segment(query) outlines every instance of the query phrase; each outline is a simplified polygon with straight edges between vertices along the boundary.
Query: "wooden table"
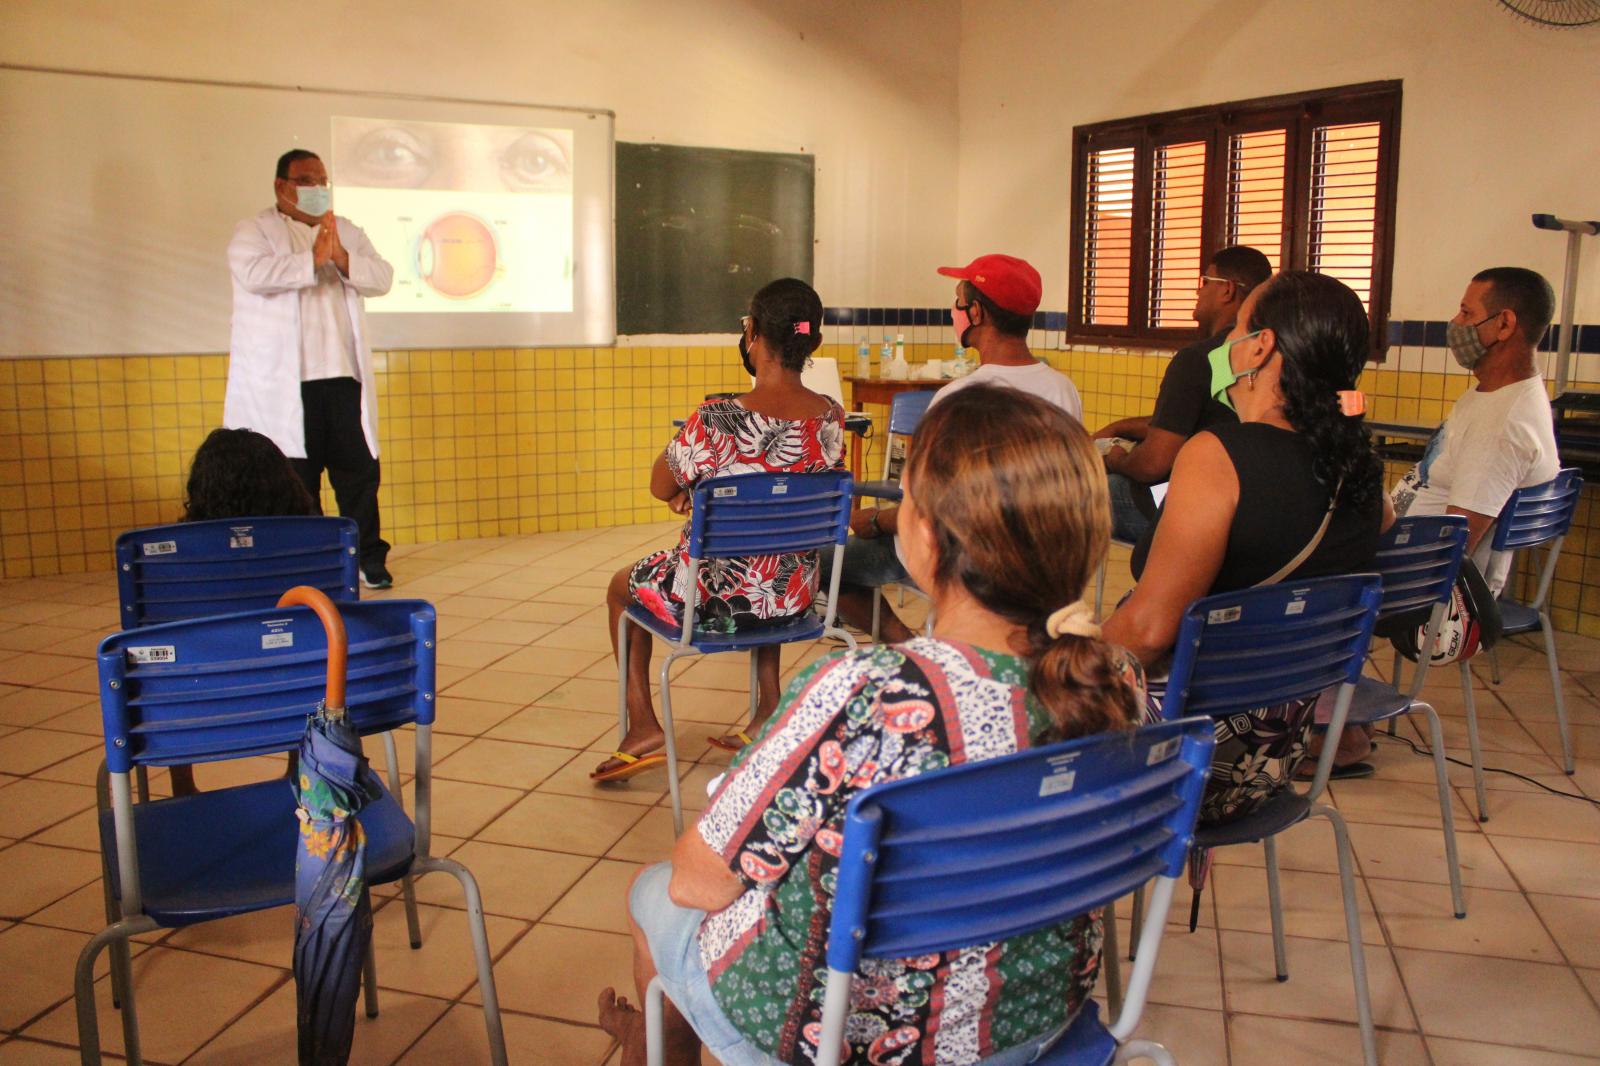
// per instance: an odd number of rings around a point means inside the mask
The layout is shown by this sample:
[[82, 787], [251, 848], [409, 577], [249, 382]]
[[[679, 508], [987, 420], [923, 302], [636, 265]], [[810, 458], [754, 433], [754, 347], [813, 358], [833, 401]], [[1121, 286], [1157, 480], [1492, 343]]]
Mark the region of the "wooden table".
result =
[[[865, 378], [848, 375], [843, 379], [851, 384], [852, 412], [861, 412], [866, 403], [890, 405], [894, 397], [900, 393], [916, 391], [936, 391], [953, 379], [895, 380], [869, 377]], [[861, 437], [856, 437], [851, 440], [851, 475], [859, 481], [861, 475]]]

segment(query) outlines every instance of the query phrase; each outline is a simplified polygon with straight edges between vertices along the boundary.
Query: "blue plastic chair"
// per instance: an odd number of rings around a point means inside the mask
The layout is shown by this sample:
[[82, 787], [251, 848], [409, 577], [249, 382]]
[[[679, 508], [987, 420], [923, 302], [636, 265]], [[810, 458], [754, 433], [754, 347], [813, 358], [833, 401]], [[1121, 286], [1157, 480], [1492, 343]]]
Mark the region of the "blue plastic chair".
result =
[[[159, 928], [173, 928], [294, 903], [298, 827], [293, 786], [283, 778], [135, 805], [130, 776], [139, 767], [231, 759], [294, 750], [326, 687], [327, 640], [322, 624], [310, 609], [299, 607], [209, 617], [121, 632], [105, 639], [99, 648], [99, 677], [112, 806], [101, 819], [102, 846], [119, 917], [89, 941], [76, 963], [75, 986], [80, 1044], [85, 1064], [100, 1062], [92, 971], [100, 951], [110, 945], [112, 989], [120, 1001], [127, 1058], [140, 1062], [138, 1028], [127, 946], [128, 937]], [[457, 862], [430, 856], [431, 734], [435, 708], [435, 609], [421, 601], [392, 600], [340, 605], [348, 636], [347, 713], [361, 735], [416, 724], [415, 822], [388, 791], [358, 814], [367, 836], [367, 878], [374, 885], [441, 870], [457, 878], [465, 891], [493, 1062], [505, 1064], [505, 1047], [479, 890], [471, 874]], [[365, 972], [368, 1016], [377, 1015], [375, 963], [369, 951]]]
[[627, 670], [630, 623], [667, 642], [668, 651], [659, 668], [662, 725], [664, 730], [670, 796], [675, 832], [682, 834], [683, 820], [669, 681], [672, 663], [683, 656], [745, 651], [750, 652], [750, 711], [753, 716], [757, 698], [757, 652], [759, 648], [832, 636], [855, 648], [854, 638], [834, 624], [843, 552], [836, 549], [828, 586], [826, 615], [820, 620], [810, 609], [776, 623], [726, 634], [696, 628], [699, 569], [710, 559], [810, 552], [829, 545], [842, 546], [849, 529], [852, 478], [845, 471], [798, 474], [741, 474], [709, 479], [695, 487], [688, 539], [687, 600], [680, 625], [670, 625], [635, 603], [617, 620], [619, 740], [627, 733]]
[[[1313, 697], [1338, 688], [1328, 734], [1337, 737], [1345, 722], [1362, 669], [1382, 595], [1379, 576], [1367, 574], [1288, 582], [1203, 598], [1188, 607], [1180, 627], [1162, 709], [1167, 718], [1201, 714], [1215, 719], [1287, 701]], [[1377, 1059], [1351, 853], [1345, 822], [1334, 808], [1315, 802], [1325, 788], [1337, 745], [1324, 744], [1311, 787], [1303, 794], [1288, 786], [1243, 818], [1217, 825], [1200, 824], [1195, 831], [1195, 846], [1207, 849], [1260, 841], [1264, 845], [1277, 976], [1288, 980], [1275, 836], [1312, 816], [1326, 817], [1334, 828], [1363, 1052], [1367, 1066], [1376, 1066]]]
[[[1142, 1014], [1173, 892], [1183, 869], [1214, 744], [1210, 720], [1200, 717], [1142, 727], [1134, 732], [1095, 735], [880, 784], [853, 796], [845, 811], [843, 841], [827, 948], [828, 971], [817, 1066], [837, 1066], [849, 1005], [850, 982], [862, 959], [901, 958], [939, 953], [1016, 937], [1106, 906], [1152, 878], [1156, 879], [1145, 934], [1122, 1012], [1109, 1028], [1099, 1020], [1097, 1003], [1087, 1001], [1061, 1037], [1036, 1061], [1036, 1066], [1101, 1066], [1143, 1056], [1168, 1066], [1176, 1061], [1161, 1044], [1129, 1040]], [[646, 995], [649, 1062], [661, 1063], [661, 984], [653, 979]]]
[[224, 519], [152, 527], [122, 533], [115, 545], [121, 624], [124, 629], [203, 616], [273, 607], [282, 593], [300, 584], [316, 588], [338, 603], [359, 600], [359, 536], [355, 522], [347, 518], [316, 516]]
[[[1442, 726], [1434, 707], [1418, 699], [1462, 560], [1467, 537], [1467, 519], [1459, 515], [1399, 518], [1381, 540], [1376, 563], [1384, 587], [1378, 623], [1428, 610], [1428, 619], [1412, 683], [1404, 694], [1400, 690], [1400, 659], [1397, 651], [1393, 685], [1362, 674], [1357, 684], [1346, 720], [1346, 725], [1387, 723], [1391, 735], [1400, 716], [1420, 710], [1426, 718], [1434, 762], [1454, 916], [1463, 919], [1466, 913], [1454, 827], [1452, 793], [1449, 783]], [[1329, 732], [1327, 745], [1336, 746], [1337, 734]]]
[[891, 400], [885, 444], [885, 458], [883, 478], [879, 480], [858, 482], [853, 489], [854, 495], [896, 501], [902, 499], [903, 493], [898, 479], [891, 479], [893, 443], [896, 437], [909, 437], [913, 435], [936, 394], [934, 391], [919, 390], [897, 393]]
[[[1563, 752], [1563, 770], [1570, 775], [1575, 769], [1558, 659], [1549, 612], [1549, 593], [1563, 542], [1573, 521], [1583, 481], [1580, 468], [1563, 468], [1552, 481], [1513, 492], [1498, 517], [1491, 545], [1495, 553], [1549, 546], [1533, 602], [1526, 605], [1502, 596], [1499, 601], [1503, 624], [1502, 636], [1542, 631]], [[1475, 708], [1469, 693], [1467, 707], [1472, 734], [1475, 783], [1481, 820], [1487, 820], [1481, 760], [1476, 744]], [[1498, 665], [1490, 651], [1495, 683], [1499, 682]]]

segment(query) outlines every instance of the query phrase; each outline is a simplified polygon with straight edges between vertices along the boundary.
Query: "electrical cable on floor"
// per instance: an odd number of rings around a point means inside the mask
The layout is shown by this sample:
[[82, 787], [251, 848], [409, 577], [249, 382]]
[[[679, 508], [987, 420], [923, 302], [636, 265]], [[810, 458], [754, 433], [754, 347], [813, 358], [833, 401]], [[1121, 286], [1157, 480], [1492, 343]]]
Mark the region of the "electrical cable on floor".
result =
[[[1504, 768], [1485, 766], [1484, 772], [1502, 774], [1522, 780], [1556, 796], [1580, 800], [1600, 807], [1600, 800], [1583, 795], [1560, 791], [1524, 774]], [[1432, 758], [1434, 752], [1403, 736], [1380, 733], [1373, 738], [1376, 741], [1397, 741], [1406, 745], [1416, 754]], [[1446, 762], [1459, 766], [1470, 768], [1471, 762], [1445, 755]]]

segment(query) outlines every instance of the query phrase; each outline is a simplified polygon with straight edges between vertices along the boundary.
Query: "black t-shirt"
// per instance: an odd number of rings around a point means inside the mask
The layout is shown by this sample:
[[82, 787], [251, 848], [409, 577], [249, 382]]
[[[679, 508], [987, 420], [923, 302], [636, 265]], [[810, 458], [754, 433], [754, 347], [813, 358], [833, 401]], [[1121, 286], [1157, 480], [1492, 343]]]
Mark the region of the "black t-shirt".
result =
[[[1304, 548], [1319, 527], [1328, 506], [1329, 490], [1315, 479], [1313, 447], [1304, 435], [1262, 423], [1234, 424], [1211, 428], [1227, 453], [1239, 480], [1239, 502], [1230, 527], [1222, 564], [1208, 595], [1249, 588], [1276, 572]], [[1363, 508], [1339, 507], [1316, 550], [1288, 577], [1305, 578], [1373, 571], [1382, 519], [1381, 484]], [[1136, 581], [1142, 576], [1151, 544], [1165, 507], [1132, 552], [1130, 567]]]
[[1173, 356], [1163, 377], [1149, 425], [1187, 438], [1197, 432], [1220, 425], [1235, 424], [1238, 420], [1234, 411], [1210, 396], [1211, 374], [1208, 357], [1210, 352], [1225, 341], [1232, 328], [1231, 324], [1215, 336], [1195, 342], [1181, 349]]

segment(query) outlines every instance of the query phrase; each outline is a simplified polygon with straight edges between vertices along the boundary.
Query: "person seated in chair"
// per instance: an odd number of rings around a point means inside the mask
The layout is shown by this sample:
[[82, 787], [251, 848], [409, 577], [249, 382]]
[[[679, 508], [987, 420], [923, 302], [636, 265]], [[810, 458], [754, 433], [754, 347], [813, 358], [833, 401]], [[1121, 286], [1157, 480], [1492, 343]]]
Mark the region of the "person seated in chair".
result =
[[[834, 400], [805, 388], [800, 379], [808, 359], [821, 343], [822, 302], [815, 291], [803, 281], [785, 277], [756, 292], [743, 319], [739, 353], [756, 386], [738, 397], [711, 400], [696, 409], [652, 466], [649, 491], [679, 514], [689, 513], [694, 486], [708, 478], [756, 472], [807, 473], [843, 468], [843, 410]], [[724, 632], [781, 620], [811, 608], [818, 584], [819, 566], [814, 552], [766, 557], [718, 559], [700, 569], [696, 627]], [[636, 625], [630, 633], [626, 669], [629, 728], [619, 748], [590, 774], [592, 781], [616, 781], [664, 763], [664, 735], [652, 705], [651, 635]], [[606, 593], [614, 656], [618, 620], [631, 604], [641, 606], [669, 624], [680, 625], [686, 599], [688, 526], [674, 547], [653, 553], [616, 573]], [[780, 648], [776, 644], [757, 651], [758, 691], [756, 722], [770, 714], [779, 697]], [[744, 740], [733, 736], [717, 739], [718, 746], [738, 750]]]
[[[270, 438], [253, 430], [220, 428], [212, 431], [194, 454], [186, 487], [183, 522], [253, 517], [318, 515], [320, 511], [290, 461]], [[198, 791], [192, 765], [180, 764], [169, 768], [173, 796], [191, 795]]]
[[[1149, 487], [1168, 481], [1177, 453], [1187, 439], [1203, 429], [1239, 421], [1234, 411], [1211, 395], [1208, 354], [1226, 339], [1248, 294], [1271, 276], [1271, 264], [1262, 252], [1244, 245], [1224, 248], [1208, 261], [1200, 276], [1193, 314], [1204, 336], [1176, 352], [1165, 369], [1152, 415], [1116, 420], [1094, 434], [1096, 441], [1106, 440], [1104, 456], [1112, 505], [1114, 539], [1137, 543], [1155, 514], [1155, 505]], [[1129, 449], [1113, 441], [1134, 441]]]
[[[939, 267], [938, 274], [958, 279], [951, 317], [958, 343], [979, 350], [980, 366], [970, 374], [943, 386], [930, 402], [930, 408], [965, 388], [987, 383], [1044, 398], [1081, 423], [1083, 402], [1070, 378], [1032, 356], [1026, 337], [1043, 294], [1040, 274], [1025, 260], [994, 254], [979, 257], [966, 267]], [[896, 506], [859, 508], [851, 518], [852, 537], [845, 548], [837, 615], [845, 622], [863, 631], [870, 631], [874, 604], [882, 585], [905, 581], [907, 574], [894, 539], [898, 526]], [[886, 604], [881, 610], [880, 635], [891, 644], [909, 639], [911, 632]]]
[[[1210, 354], [1212, 395], [1236, 409], [1240, 422], [1196, 433], [1178, 453], [1164, 505], [1130, 557], [1136, 586], [1105, 623], [1106, 638], [1127, 647], [1155, 677], [1163, 675], [1186, 608], [1203, 596], [1283, 581], [1373, 570], [1385, 512], [1381, 465], [1359, 413], [1355, 383], [1368, 356], [1368, 316], [1358, 297], [1343, 283], [1322, 274], [1300, 271], [1282, 273], [1250, 293], [1227, 340]], [[1219, 721], [1213, 778], [1202, 806], [1201, 821], [1214, 822], [1242, 817], [1287, 784], [1306, 751], [1316, 700], [1302, 700]]]
[[[804, 670], [761, 735], [737, 757], [697, 822], [677, 842], [670, 862], [642, 869], [629, 890], [638, 995], [658, 973], [663, 983], [666, 1062], [699, 1064], [702, 1044], [723, 1064], [812, 1063], [820, 1020], [820, 989], [845, 810], [853, 796], [875, 784], [1084, 735], [1131, 728], [1144, 710], [1141, 681], [1128, 656], [1103, 641], [1081, 594], [1108, 546], [1109, 512], [1098, 455], [1081, 426], [1054, 404], [990, 385], [964, 389], [928, 411], [908, 456], [899, 528], [910, 573], [936, 604], [934, 636], [838, 653]], [[871, 961], [853, 983], [844, 1062], [1023, 1065], [1062, 1032], [1096, 985], [1102, 920], [1098, 912], [999, 943], [919, 958]], [[608, 988], [600, 996], [600, 1025], [622, 1043], [625, 1066], [645, 1063], [644, 1018]]]

